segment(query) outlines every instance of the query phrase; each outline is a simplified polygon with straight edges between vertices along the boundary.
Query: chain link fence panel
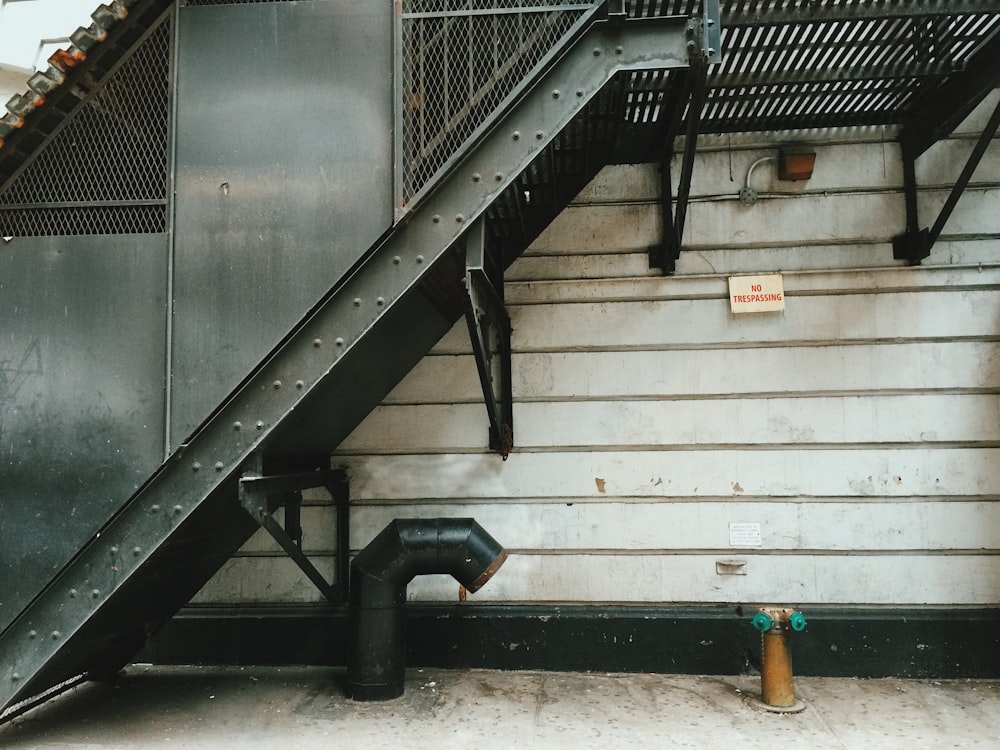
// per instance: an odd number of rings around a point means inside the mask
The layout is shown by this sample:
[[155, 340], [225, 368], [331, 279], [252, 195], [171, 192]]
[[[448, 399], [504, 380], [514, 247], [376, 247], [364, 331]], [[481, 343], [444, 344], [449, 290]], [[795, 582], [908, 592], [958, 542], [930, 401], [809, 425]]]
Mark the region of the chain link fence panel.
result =
[[168, 153], [170, 30], [169, 16], [164, 18], [122, 65], [94, 90], [89, 99], [0, 195], [0, 235], [5, 237], [98, 234], [154, 233], [167, 231]]
[[594, 3], [590, 0], [571, 0], [548, 4], [526, 0], [404, 0], [402, 8], [402, 205], [406, 205], [459, 150], [462, 145], [563, 38]]

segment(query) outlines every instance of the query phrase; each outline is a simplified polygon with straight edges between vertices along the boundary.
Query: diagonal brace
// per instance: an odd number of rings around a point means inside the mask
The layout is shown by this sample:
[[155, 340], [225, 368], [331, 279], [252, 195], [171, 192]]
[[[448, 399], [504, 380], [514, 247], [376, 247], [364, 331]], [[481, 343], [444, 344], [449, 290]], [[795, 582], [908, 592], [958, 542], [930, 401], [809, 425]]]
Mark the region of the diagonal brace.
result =
[[931, 246], [935, 243], [959, 199], [965, 190], [988, 147], [1000, 126], [1000, 104], [999, 102], [984, 130], [980, 136], [967, 162], [940, 212], [938, 217], [930, 231], [930, 240]]
[[931, 249], [936, 242], [989, 146], [1000, 127], [1000, 102], [996, 108], [976, 143], [962, 171], [952, 188], [931, 229], [919, 229], [917, 210], [917, 191], [915, 171], [916, 154], [904, 145], [903, 153], [904, 183], [906, 202], [907, 228], [905, 232], [893, 238], [893, 258], [899, 260], [906, 260], [912, 265], [917, 265], [930, 254]]
[[[275, 540], [330, 603], [340, 603], [342, 599], [343, 581], [337, 587], [329, 583], [302, 550], [302, 532], [300, 518], [302, 490], [317, 487], [332, 488], [342, 480], [342, 472], [313, 472], [305, 474], [276, 476], [268, 477], [246, 472], [239, 480], [239, 500], [241, 505]], [[286, 526], [282, 527], [272, 514], [274, 509], [283, 505], [286, 510]], [[344, 518], [338, 514], [338, 527]], [[338, 549], [338, 557], [343, 556], [343, 551]]]
[[[675, 103], [670, 125], [666, 135], [666, 144], [661, 161], [661, 203], [663, 230], [661, 245], [650, 254], [650, 266], [659, 268], [666, 273], [673, 273], [680, 255], [688, 205], [702, 111], [707, 93], [707, 66], [703, 57], [692, 59], [690, 69], [683, 74], [684, 80], [679, 101]], [[674, 144], [685, 108], [687, 108], [684, 147], [676, 199], [672, 191], [671, 161], [675, 152]]]
[[513, 445], [513, 424], [511, 370], [511, 323], [503, 300], [503, 263], [489, 263], [485, 239], [485, 221], [479, 218], [465, 235], [466, 261], [465, 281], [466, 295], [466, 319], [489, 420], [489, 446], [506, 460]]

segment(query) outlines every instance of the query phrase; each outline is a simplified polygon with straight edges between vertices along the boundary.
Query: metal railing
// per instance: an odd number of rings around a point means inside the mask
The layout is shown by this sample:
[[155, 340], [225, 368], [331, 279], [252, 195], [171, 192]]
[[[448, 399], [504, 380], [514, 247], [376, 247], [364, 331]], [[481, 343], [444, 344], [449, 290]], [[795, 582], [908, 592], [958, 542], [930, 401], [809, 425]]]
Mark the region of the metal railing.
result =
[[167, 159], [168, 145], [170, 20], [166, 15], [116, 71], [89, 94], [89, 99], [0, 195], [0, 236], [33, 236], [156, 233], [166, 231], [168, 179]]
[[398, 38], [401, 52], [397, 64], [398, 148], [397, 205], [403, 211], [433, 182], [434, 175], [449, 168], [466, 142], [486, 128], [492, 115], [499, 112], [524, 82], [562, 47], [564, 41], [585, 25], [601, 3], [590, 0], [565, 0], [547, 3], [530, 0], [403, 0], [399, 21]]

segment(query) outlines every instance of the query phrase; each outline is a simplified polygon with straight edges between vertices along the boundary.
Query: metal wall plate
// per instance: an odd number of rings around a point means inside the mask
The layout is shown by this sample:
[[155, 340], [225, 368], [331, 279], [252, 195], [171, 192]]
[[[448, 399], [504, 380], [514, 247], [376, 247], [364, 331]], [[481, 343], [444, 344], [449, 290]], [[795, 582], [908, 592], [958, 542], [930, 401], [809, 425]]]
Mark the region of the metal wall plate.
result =
[[392, 3], [303, 2], [180, 8], [178, 39], [177, 165], [176, 170], [172, 446], [179, 444], [391, 225], [392, 219]]
[[0, 433], [0, 633], [159, 465], [163, 456], [167, 241], [165, 235], [99, 237], [19, 238], [0, 244]]

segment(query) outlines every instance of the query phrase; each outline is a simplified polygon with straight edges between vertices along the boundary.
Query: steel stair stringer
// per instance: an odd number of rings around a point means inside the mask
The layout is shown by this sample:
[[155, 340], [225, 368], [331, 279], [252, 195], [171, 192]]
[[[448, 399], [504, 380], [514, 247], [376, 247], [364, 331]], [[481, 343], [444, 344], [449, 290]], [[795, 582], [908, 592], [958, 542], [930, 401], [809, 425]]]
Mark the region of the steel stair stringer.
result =
[[251, 535], [258, 525], [239, 505], [236, 486], [242, 469], [255, 453], [327, 455], [452, 326], [455, 318], [420, 289], [467, 229], [618, 71], [667, 69], [687, 66], [686, 16], [621, 22], [596, 22], [482, 138], [416, 209], [293, 329], [282, 343], [169, 459], [0, 636], [0, 711], [80, 674], [95, 676], [112, 673], [129, 661], [151, 633], [171, 617]]

